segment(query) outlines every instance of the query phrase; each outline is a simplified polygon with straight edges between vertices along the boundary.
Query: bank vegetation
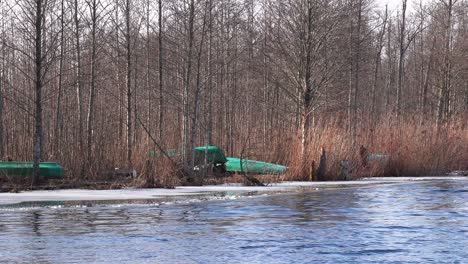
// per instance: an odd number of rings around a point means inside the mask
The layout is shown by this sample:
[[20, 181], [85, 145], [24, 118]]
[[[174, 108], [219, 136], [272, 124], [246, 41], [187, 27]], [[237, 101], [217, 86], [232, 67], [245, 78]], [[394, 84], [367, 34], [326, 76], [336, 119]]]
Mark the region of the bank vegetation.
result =
[[[307, 0], [35, 0], [0, 0], [0, 157], [16, 160], [57, 161], [66, 168], [66, 178], [68, 182], [105, 180], [114, 168], [135, 168], [140, 173], [135, 182], [140, 186], [166, 186], [179, 184], [193, 163], [192, 148], [201, 145], [218, 145], [230, 156], [238, 156], [288, 165], [291, 169], [282, 179], [313, 179], [313, 164], [319, 165], [321, 148], [327, 152], [327, 179], [340, 179], [342, 172], [342, 161], [349, 160], [351, 177], [370, 175], [440, 175], [452, 170], [466, 170], [468, 165], [468, 6], [467, 0], [413, 1], [401, 0], [398, 6], [390, 9], [375, 1], [366, 0], [332, 1]], [[384, 166], [359, 165], [361, 145], [369, 153], [389, 157]], [[162, 155], [158, 149], [178, 149], [180, 154], [175, 163]], [[155, 157], [150, 155], [151, 150], [159, 154]]]

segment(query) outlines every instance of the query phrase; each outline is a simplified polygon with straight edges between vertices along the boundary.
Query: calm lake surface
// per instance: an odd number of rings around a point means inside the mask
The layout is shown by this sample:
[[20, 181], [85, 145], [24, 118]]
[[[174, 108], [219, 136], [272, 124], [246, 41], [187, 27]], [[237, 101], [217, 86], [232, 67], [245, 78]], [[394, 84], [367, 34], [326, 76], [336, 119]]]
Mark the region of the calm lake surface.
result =
[[82, 205], [55, 203], [27, 204], [0, 207], [0, 263], [7, 263], [468, 263], [468, 180], [438, 180], [434, 181], [413, 182], [332, 189], [316, 189], [285, 194], [240, 196], [236, 194], [221, 194], [213, 198], [205, 197], [175, 202], [147, 201], [108, 203], [86, 203]]

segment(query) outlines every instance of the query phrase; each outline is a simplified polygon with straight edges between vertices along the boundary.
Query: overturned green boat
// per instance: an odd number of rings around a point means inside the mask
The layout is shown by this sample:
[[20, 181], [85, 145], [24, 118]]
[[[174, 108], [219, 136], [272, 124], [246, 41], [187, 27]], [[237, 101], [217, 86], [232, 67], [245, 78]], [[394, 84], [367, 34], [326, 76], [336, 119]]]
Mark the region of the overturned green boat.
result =
[[227, 161], [225, 164], [227, 172], [237, 173], [258, 174], [278, 175], [286, 173], [287, 169], [286, 166], [269, 163], [265, 162], [235, 158], [231, 157], [227, 157]]
[[[206, 146], [200, 146], [193, 149], [194, 165], [194, 171], [201, 171], [206, 169], [211, 173], [217, 176], [226, 176], [231, 175], [234, 173], [259, 174], [278, 175], [285, 174], [288, 168], [286, 166], [270, 163], [259, 161], [235, 158], [233, 157], [226, 157], [224, 153], [220, 147], [212, 145], [208, 145]], [[166, 150], [170, 158], [177, 157], [180, 152], [175, 150]], [[150, 152], [150, 157], [155, 157], [157, 156], [156, 152]]]
[[194, 150], [194, 157], [195, 159], [194, 164], [199, 165], [204, 164], [206, 158], [206, 163], [222, 164], [226, 163], [228, 161], [222, 150], [217, 146], [202, 146], [200, 147], [196, 147]]
[[242, 159], [231, 157], [226, 157], [223, 151], [217, 146], [201, 146], [194, 149], [195, 165], [202, 166], [206, 160], [206, 164], [212, 164], [214, 172], [240, 173], [253, 174], [259, 174], [278, 175], [283, 174], [287, 171], [287, 167], [285, 166], [270, 163], [252, 160]]
[[[9, 177], [22, 178], [31, 177], [33, 173], [33, 162], [0, 162], [0, 177]], [[39, 177], [42, 179], [63, 178], [64, 174], [64, 168], [57, 163], [53, 162], [39, 162]]]

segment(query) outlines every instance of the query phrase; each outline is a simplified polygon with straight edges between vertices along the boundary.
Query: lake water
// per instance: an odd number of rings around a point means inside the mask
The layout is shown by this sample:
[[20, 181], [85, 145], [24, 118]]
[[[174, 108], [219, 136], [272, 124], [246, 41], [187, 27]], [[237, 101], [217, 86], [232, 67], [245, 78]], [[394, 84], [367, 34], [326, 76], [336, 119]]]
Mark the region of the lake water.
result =
[[468, 181], [462, 179], [415, 182], [329, 189], [314, 189], [283, 194], [255, 195], [222, 194], [174, 201], [150, 201], [83, 203], [29, 203], [12, 206], [3, 205], [0, 209], [0, 263], [7, 263], [468, 263]]

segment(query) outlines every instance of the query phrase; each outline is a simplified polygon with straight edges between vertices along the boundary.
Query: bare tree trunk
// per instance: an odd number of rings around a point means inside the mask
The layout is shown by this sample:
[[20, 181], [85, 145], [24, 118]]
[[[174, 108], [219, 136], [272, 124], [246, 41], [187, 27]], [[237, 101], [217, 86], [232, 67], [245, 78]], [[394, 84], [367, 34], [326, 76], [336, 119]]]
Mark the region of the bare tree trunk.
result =
[[75, 35], [76, 55], [76, 59], [77, 63], [76, 68], [77, 72], [76, 89], [77, 95], [76, 100], [77, 98], [78, 114], [78, 137], [80, 152], [84, 151], [83, 128], [84, 121], [83, 120], [84, 116], [83, 111], [83, 93], [82, 76], [81, 53], [80, 32], [81, 30], [80, 25], [79, 12], [78, 8], [79, 8], [78, 0], [74, 0], [74, 12], [73, 12], [75, 27]]
[[126, 0], [125, 5], [126, 3], [125, 12], [125, 22], [126, 26], [125, 29], [126, 61], [126, 78], [127, 100], [127, 164], [128, 168], [132, 168], [132, 153], [133, 149], [132, 136], [132, 105], [131, 96], [132, 98], [131, 82], [132, 64], [131, 60], [132, 52], [131, 54], [130, 23], [130, 0]]
[[189, 132], [189, 109], [188, 100], [191, 77], [192, 59], [193, 48], [194, 36], [194, 19], [195, 13], [194, 15], [195, 7], [194, 0], [191, 0], [189, 8], [190, 10], [188, 25], [189, 23], [188, 42], [188, 52], [187, 57], [186, 72], [184, 88], [183, 97], [183, 142], [184, 164], [188, 164], [190, 157], [191, 150], [189, 148], [189, 140], [188, 136]]
[[354, 70], [353, 55], [352, 57], [353, 51], [353, 47], [354, 39], [353, 41], [354, 31], [354, 24], [352, 19], [351, 18], [350, 25], [350, 26], [348, 34], [348, 46], [349, 50], [348, 51], [349, 53], [347, 59], [348, 66], [347, 70], [349, 71], [347, 77], [348, 93], [347, 104], [348, 102], [347, 109], [347, 116], [348, 120], [347, 125], [347, 130], [350, 134], [350, 136], [352, 132], [353, 112], [353, 94], [354, 90], [353, 81], [353, 74]]
[[421, 116], [420, 125], [424, 124], [424, 120], [426, 119], [427, 113], [428, 92], [430, 76], [431, 74], [433, 62], [434, 50], [436, 43], [436, 39], [437, 38], [433, 37], [432, 45], [430, 53], [430, 55], [428, 63], [424, 77], [423, 85], [421, 95], [421, 106], [420, 108], [421, 112]]
[[64, 25], [64, 18], [65, 14], [64, 5], [64, 0], [61, 3], [61, 12], [60, 23], [61, 27], [60, 34], [60, 47], [59, 70], [58, 93], [57, 99], [56, 110], [56, 118], [54, 138], [54, 151], [56, 156], [59, 149], [59, 142], [61, 138], [62, 131], [63, 125], [61, 109], [63, 78], [63, 71], [64, 49], [65, 44], [64, 39], [64, 34], [65, 30]]
[[372, 90], [372, 99], [371, 112], [373, 123], [377, 117], [376, 100], [376, 92], [378, 85], [378, 77], [381, 64], [381, 56], [382, 50], [384, 43], [384, 37], [386, 30], [387, 21], [388, 15], [388, 10], [386, 5], [385, 10], [385, 12], [383, 20], [382, 28], [378, 36], [378, 44], [377, 51], [375, 59], [375, 63], [374, 74]]
[[468, 112], [468, 81], [467, 79], [465, 86], [465, 95], [464, 106], [465, 112]]
[[265, 7], [263, 15], [263, 27], [264, 25], [262, 46], [263, 60], [262, 62], [263, 66], [263, 93], [265, 104], [263, 108], [264, 113], [263, 132], [263, 149], [267, 150], [269, 141], [266, 139], [271, 138], [273, 124], [272, 120], [274, 111], [272, 107], [274, 105], [269, 102], [271, 97], [273, 97], [274, 102], [274, 95], [270, 96], [268, 74], [269, 72], [267, 68], [268, 65], [267, 50], [268, 32], [267, 27], [269, 27], [268, 20], [267, 8]]
[[314, 99], [313, 87], [312, 66], [312, 60], [311, 56], [312, 50], [312, 42], [313, 20], [313, 10], [312, 1], [308, 0], [307, 13], [307, 28], [304, 51], [305, 53], [304, 77], [303, 98], [303, 110], [301, 128], [301, 145], [302, 167], [306, 169], [307, 163], [306, 156], [309, 145], [310, 137], [309, 139], [310, 134], [309, 131], [310, 131], [312, 116], [311, 114], [312, 110], [312, 103]]
[[354, 69], [353, 102], [353, 109], [352, 128], [351, 132], [352, 142], [352, 147], [353, 151], [356, 150], [358, 114], [358, 102], [359, 84], [360, 64], [361, 56], [360, 58], [361, 40], [361, 35], [362, 13], [362, 0], [358, 0], [358, 8], [357, 13], [358, 11], [356, 38], [354, 41], [355, 48], [354, 53]]
[[35, 187], [39, 179], [39, 162], [41, 161], [42, 149], [42, 141], [43, 137], [42, 132], [42, 99], [43, 79], [42, 75], [43, 71], [43, 57], [42, 53], [43, 43], [43, 22], [44, 16], [43, 11], [44, 5], [43, 0], [35, 0], [35, 19], [34, 23], [35, 29], [35, 40], [34, 44], [35, 48], [35, 95], [35, 133], [34, 137], [33, 158], [33, 174], [31, 186]]
[[[139, 113], [138, 94], [139, 90], [138, 89], [137, 80], [138, 64], [139, 54], [135, 52], [134, 58], [134, 62], [133, 64], [134, 70], [132, 70], [132, 74], [133, 82], [134, 85], [132, 94], [133, 96], [133, 118], [134, 122], [132, 122], [133, 124], [133, 129], [132, 133], [133, 137], [133, 145], [138, 144], [139, 142], [139, 135], [140, 137], [139, 128], [139, 123], [136, 121], [140, 119], [138, 118]], [[136, 35], [133, 42], [132, 48], [138, 46], [138, 35]]]
[[207, 116], [208, 122], [207, 120], [206, 137], [206, 145], [212, 145], [213, 125], [213, 101], [212, 103], [213, 97], [213, 68], [213, 56], [212, 51], [213, 47], [213, 5], [212, 0], [209, 0], [209, 20], [208, 29], [209, 33], [208, 62], [208, 103]]
[[124, 132], [126, 125], [124, 121], [124, 112], [126, 108], [124, 104], [125, 100], [124, 98], [125, 96], [125, 86], [121, 84], [122, 79], [122, 75], [120, 71], [120, 60], [121, 56], [120, 43], [120, 33], [121, 29], [120, 26], [119, 9], [120, 7], [119, 0], [115, 0], [115, 15], [114, 22], [115, 20], [115, 25], [114, 32], [115, 30], [116, 48], [115, 46], [116, 53], [116, 58], [114, 63], [116, 68], [115, 70], [116, 76], [116, 84], [118, 92], [118, 118], [119, 122], [118, 127], [118, 131], [119, 141], [127, 141], [124, 138]]
[[391, 39], [392, 33], [391, 26], [392, 24], [390, 19], [389, 22], [387, 29], [387, 44], [386, 48], [387, 62], [387, 68], [385, 88], [385, 112], [389, 112], [390, 102], [390, 93], [392, 85], [393, 69], [393, 64], [391, 48]]
[[398, 75], [397, 89], [396, 110], [396, 114], [398, 118], [400, 117], [401, 113], [401, 96], [403, 83], [404, 73], [404, 60], [406, 48], [405, 49], [406, 20], [406, 16], [407, 0], [402, 0], [402, 18], [400, 27], [399, 42], [399, 52]]
[[163, 43], [163, 34], [162, 13], [163, 15], [162, 8], [162, 0], [158, 0], [158, 7], [159, 15], [158, 19], [159, 31], [159, 39], [158, 37], [159, 43], [159, 125], [158, 123], [159, 131], [159, 141], [163, 143], [164, 135], [164, 126], [165, 124], [164, 119], [165, 115], [164, 114], [165, 110], [164, 105], [164, 94], [163, 90], [164, 84], [163, 61], [164, 57], [163, 54], [164, 50]]
[[205, 14], [204, 14], [202, 30], [202, 35], [200, 41], [199, 48], [197, 56], [197, 67], [196, 84], [196, 88], [194, 98], [194, 106], [192, 118], [191, 137], [190, 144], [191, 142], [191, 154], [192, 152], [191, 161], [191, 166], [194, 167], [195, 157], [195, 150], [194, 150], [197, 138], [198, 118], [199, 109], [200, 101], [200, 96], [202, 88], [200, 72], [201, 65], [201, 61], [204, 41], [206, 33], [205, 30], [206, 26], [207, 14], [207, 9], [205, 9]]
[[[424, 26], [424, 21], [425, 17], [423, 13], [424, 12], [424, 8], [422, 2], [423, 1], [420, 1], [419, 6], [420, 20], [419, 24], [420, 24], [421, 31], [419, 35], [419, 70], [419, 75], [418, 82], [419, 86], [418, 97], [418, 104], [417, 109], [422, 115], [421, 114], [420, 124], [422, 124], [424, 118], [422, 109], [423, 101], [424, 80], [425, 68], [425, 58], [424, 54], [425, 46], [425, 38], [423, 26]], [[415, 53], [416, 51], [416, 46], [415, 48]]]
[[[147, 125], [146, 123], [147, 129], [149, 134], [152, 134], [153, 125], [152, 124], [152, 117], [151, 113], [153, 112], [153, 108], [152, 104], [153, 100], [153, 91], [150, 87], [150, 0], [146, 0], [146, 36], [146, 56], [145, 65], [146, 69], [145, 84], [145, 88], [147, 93], [148, 99], [147, 97], [148, 102], [147, 109]], [[148, 143], [149, 143], [151, 139], [149, 137], [148, 139]]]
[[2, 30], [1, 35], [2, 33], [1, 46], [1, 57], [2, 59], [0, 63], [0, 118], [0, 159], [4, 159], [3, 158], [5, 154], [4, 137], [4, 86], [6, 75], [6, 62], [5, 64], [6, 56], [6, 46], [5, 25], [5, 21], [3, 18], [1, 22], [2, 24]]
[[4, 158], [5, 153], [4, 140], [4, 108], [3, 87], [5, 75], [5, 71], [4, 67], [5, 67], [3, 60], [2, 61], [2, 68], [0, 72], [0, 159]]
[[89, 170], [91, 163], [93, 142], [93, 132], [95, 104], [96, 75], [96, 38], [97, 16], [97, 0], [92, 0], [92, 3], [90, 3], [91, 21], [91, 78], [89, 94], [89, 99], [87, 121], [87, 145], [86, 160], [87, 167]]
[[447, 21], [445, 22], [446, 28], [445, 28], [444, 51], [444, 58], [443, 75], [442, 86], [439, 91], [438, 111], [437, 120], [437, 125], [439, 126], [450, 118], [450, 107], [451, 80], [452, 70], [451, 49], [452, 29], [452, 25], [453, 5], [458, 1], [448, 0], [448, 3], [443, 2], [447, 10]]

